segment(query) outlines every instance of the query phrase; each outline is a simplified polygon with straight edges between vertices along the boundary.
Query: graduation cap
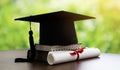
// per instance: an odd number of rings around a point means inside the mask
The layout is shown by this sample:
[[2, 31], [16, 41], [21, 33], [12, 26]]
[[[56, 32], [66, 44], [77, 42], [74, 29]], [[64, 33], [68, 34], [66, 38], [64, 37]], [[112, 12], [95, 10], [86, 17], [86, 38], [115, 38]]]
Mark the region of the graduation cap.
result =
[[[78, 44], [78, 39], [77, 41], [76, 33], [74, 25], [74, 21], [83, 20], [90, 19], [94, 19], [94, 17], [92, 17], [84, 15], [74, 13], [63, 11], [57, 11], [59, 12], [55, 12], [43, 14], [31, 16], [19, 18], [14, 19], [17, 20], [19, 20], [33, 22], [39, 22], [40, 24], [40, 32], [39, 36], [40, 34], [39, 44], [42, 45], [51, 45], [49, 46], [57, 45], [61, 45], [63, 46], [73, 44]], [[35, 53], [35, 50], [33, 46], [34, 46], [34, 42], [32, 38], [32, 30], [31, 32], [30, 30], [29, 34], [31, 34], [30, 36], [32, 41], [30, 41], [31, 50], [31, 54], [33, 54], [30, 58], [34, 59], [33, 58]], [[29, 56], [29, 53], [28, 54]]]
[[33, 16], [24, 17], [15, 19], [16, 20], [28, 21], [33, 22], [39, 22], [40, 24], [40, 39], [39, 44], [46, 45], [63, 45], [76, 44], [78, 43], [77, 39], [74, 25], [74, 21], [80, 20], [93, 19], [94, 17], [87, 16], [85, 15], [77, 14], [69, 12], [63, 11], [57, 11], [59, 12], [54, 12], [50, 13], [37, 15]]

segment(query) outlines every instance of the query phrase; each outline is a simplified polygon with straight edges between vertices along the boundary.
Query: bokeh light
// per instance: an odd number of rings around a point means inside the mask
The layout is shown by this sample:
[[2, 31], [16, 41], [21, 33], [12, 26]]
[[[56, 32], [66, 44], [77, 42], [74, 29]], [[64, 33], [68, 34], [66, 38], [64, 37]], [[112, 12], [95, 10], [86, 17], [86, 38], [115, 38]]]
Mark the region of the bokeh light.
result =
[[[62, 10], [76, 13], [81, 14], [83, 14], [96, 17], [96, 19], [89, 20], [83, 21], [76, 21], [75, 24], [76, 31], [79, 43], [83, 43], [84, 46], [92, 47], [96, 47], [100, 49], [102, 52], [111, 53], [120, 53], [120, 13], [120, 0], [0, 0], [0, 50], [9, 50], [22, 49], [29, 48], [28, 40], [29, 22], [17, 21], [14, 20], [15, 18], [27, 16], [40, 14], [45, 13], [53, 12], [54, 11], [58, 11]], [[35, 43], [38, 43], [39, 41], [39, 24], [32, 24], [32, 28], [34, 32], [34, 35]]]

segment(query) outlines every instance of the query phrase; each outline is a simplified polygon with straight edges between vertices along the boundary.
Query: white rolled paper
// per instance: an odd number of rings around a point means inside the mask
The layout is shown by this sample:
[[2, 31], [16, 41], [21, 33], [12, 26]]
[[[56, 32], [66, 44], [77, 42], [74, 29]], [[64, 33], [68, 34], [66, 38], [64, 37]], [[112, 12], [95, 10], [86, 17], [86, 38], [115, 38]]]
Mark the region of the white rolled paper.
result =
[[[71, 61], [75, 61], [77, 59], [77, 55], [71, 55], [70, 53], [75, 51], [52, 51], [50, 52], [49, 52], [47, 57], [47, 61], [49, 65], [54, 65], [55, 64], [67, 62]], [[85, 48], [83, 52], [81, 53], [79, 53], [80, 58], [78, 59], [84, 59], [89, 58], [96, 57], [100, 55], [100, 50], [96, 48]]]

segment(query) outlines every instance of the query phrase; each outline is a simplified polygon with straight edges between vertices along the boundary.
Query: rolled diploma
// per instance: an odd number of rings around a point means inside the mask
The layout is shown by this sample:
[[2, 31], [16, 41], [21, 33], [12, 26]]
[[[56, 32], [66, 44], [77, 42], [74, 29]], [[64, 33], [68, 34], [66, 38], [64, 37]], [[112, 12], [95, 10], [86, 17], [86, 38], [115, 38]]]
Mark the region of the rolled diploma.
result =
[[[54, 52], [49, 52], [47, 57], [47, 61], [49, 65], [51, 65], [61, 63], [72, 61], [75, 61], [77, 58], [77, 54], [75, 55], [71, 55], [70, 53], [75, 51], [52, 51]], [[79, 53], [79, 60], [82, 59], [90, 58], [94, 57], [98, 57], [100, 54], [100, 50], [96, 48], [85, 48], [83, 52], [81, 53]]]

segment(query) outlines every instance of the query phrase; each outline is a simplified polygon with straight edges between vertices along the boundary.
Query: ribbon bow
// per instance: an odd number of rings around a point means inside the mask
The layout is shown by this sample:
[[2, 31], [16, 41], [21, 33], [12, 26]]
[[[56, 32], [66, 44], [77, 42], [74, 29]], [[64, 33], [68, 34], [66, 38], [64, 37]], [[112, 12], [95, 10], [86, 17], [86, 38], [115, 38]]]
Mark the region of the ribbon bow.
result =
[[76, 61], [77, 60], [79, 60], [80, 56], [79, 57], [79, 53], [82, 53], [84, 50], [84, 48], [80, 48], [80, 49], [74, 51], [69, 54], [73, 56], [76, 55], [77, 55]]

